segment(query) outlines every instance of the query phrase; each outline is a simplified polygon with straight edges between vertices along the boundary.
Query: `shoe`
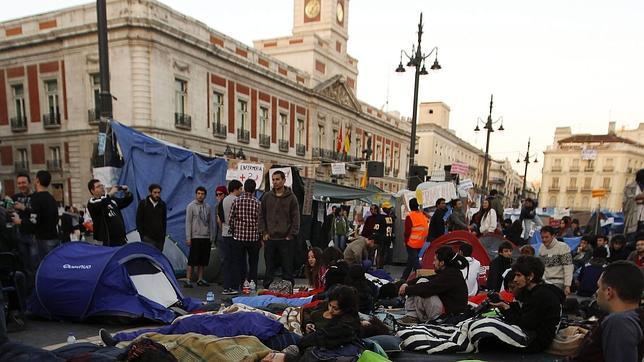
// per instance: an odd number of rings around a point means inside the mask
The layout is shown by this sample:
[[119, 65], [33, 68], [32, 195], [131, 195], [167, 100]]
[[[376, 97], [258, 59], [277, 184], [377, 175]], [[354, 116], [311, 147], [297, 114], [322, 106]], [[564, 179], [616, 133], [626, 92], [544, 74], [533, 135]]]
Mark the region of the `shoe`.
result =
[[225, 290], [221, 293], [224, 295], [235, 295], [239, 293], [238, 291], [230, 288], [226, 289], [223, 289]]
[[189, 281], [185, 281], [183, 286], [185, 287], [183, 288], [192, 288], [194, 287], [192, 283]]
[[210, 286], [210, 284], [204, 280], [202, 279], [201, 279], [197, 281], [197, 285], [200, 286], [205, 287]]
[[282, 350], [282, 353], [286, 354], [288, 356], [294, 357], [299, 356], [300, 351], [298, 346], [296, 345], [289, 345]]
[[397, 320], [396, 319], [397, 324], [405, 326], [409, 326], [418, 324], [419, 322], [418, 318], [409, 315], [405, 315], [405, 316]]
[[113, 347], [117, 345], [118, 341], [114, 339], [110, 333], [106, 330], [104, 329], [100, 329], [99, 332], [99, 336], [102, 341], [106, 346], [110, 346]]

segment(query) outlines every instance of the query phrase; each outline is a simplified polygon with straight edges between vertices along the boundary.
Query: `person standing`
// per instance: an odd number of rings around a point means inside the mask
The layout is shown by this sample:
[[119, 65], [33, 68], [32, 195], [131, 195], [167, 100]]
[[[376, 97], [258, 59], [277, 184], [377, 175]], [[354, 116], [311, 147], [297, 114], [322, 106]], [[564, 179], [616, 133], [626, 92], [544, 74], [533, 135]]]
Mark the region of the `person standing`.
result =
[[524, 241], [524, 243], [528, 243], [529, 239], [532, 237], [533, 233], [543, 226], [543, 223], [539, 216], [537, 215], [535, 202], [530, 198], [526, 198], [524, 201], [523, 206], [521, 210], [519, 219], [522, 224], [522, 238]]
[[218, 208], [220, 212], [219, 218], [221, 222], [222, 238], [222, 242], [221, 247], [223, 256], [222, 263], [224, 286], [223, 295], [232, 295], [237, 294], [241, 283], [240, 276], [241, 270], [240, 266], [241, 254], [241, 248], [233, 239], [231, 227], [231, 209], [234, 202], [241, 194], [243, 186], [239, 180], [231, 180], [228, 185], [227, 194], [220, 203]]
[[334, 245], [341, 250], [345, 250], [347, 242], [347, 236], [349, 232], [349, 224], [347, 219], [344, 214], [342, 207], [337, 207], [335, 211], [331, 229], [331, 234], [333, 237]]
[[233, 262], [240, 266], [240, 281], [257, 281], [257, 276], [259, 253], [261, 247], [259, 229], [259, 222], [261, 215], [261, 202], [255, 198], [256, 184], [255, 180], [249, 179], [244, 182], [243, 193], [233, 202], [230, 213], [230, 226], [235, 245], [235, 248], [239, 249], [239, 259]]
[[11, 197], [14, 202], [13, 207], [21, 221], [18, 225], [19, 243], [18, 249], [30, 280], [33, 279], [38, 265], [38, 248], [35, 240], [34, 231], [34, 226], [28, 222], [29, 218], [29, 214], [27, 210], [31, 209], [31, 200], [32, 194], [30, 177], [28, 173], [18, 173], [16, 177], [16, 184], [19, 192], [15, 194]]
[[47, 171], [41, 170], [36, 173], [35, 184], [36, 192], [31, 195], [31, 207], [23, 210], [30, 216], [25, 220], [14, 214], [13, 223], [19, 225], [26, 223], [31, 224], [33, 227], [38, 253], [36, 267], [49, 252], [59, 244], [59, 237], [57, 227], [59, 219], [58, 212], [58, 205], [52, 195], [48, 192], [48, 188], [51, 182], [51, 174]]
[[469, 230], [468, 225], [465, 213], [463, 209], [463, 203], [461, 199], [456, 199], [451, 201], [453, 206], [452, 212], [447, 221], [448, 225], [448, 231], [465, 230]]
[[[64, 211], [60, 218], [60, 239], [61, 243], [63, 243], [71, 241], [71, 235], [74, 230], [74, 224], [73, 211], [71, 206], [65, 206]], [[77, 220], [76, 223], [77, 225]]]
[[[133, 200], [133, 196], [126, 185], [113, 185], [108, 193], [106, 194], [104, 185], [97, 179], [93, 179], [88, 182], [88, 189], [92, 196], [87, 203], [87, 208], [93, 221], [93, 232], [95, 242], [101, 243], [105, 246], [123, 246], [126, 242], [126, 237], [125, 224], [120, 210], [125, 208], [131, 204]], [[117, 192], [124, 191], [123, 197], [116, 197]]]
[[198, 186], [195, 191], [195, 199], [186, 206], [186, 243], [189, 247], [188, 265], [186, 271], [186, 281], [183, 286], [189, 289], [193, 287], [192, 283], [193, 269], [196, 268], [198, 277], [197, 282], [198, 286], [210, 286], [203, 278], [204, 270], [209, 263], [211, 243], [215, 236], [215, 222], [211, 212], [210, 206], [205, 200], [208, 191], [202, 186]]
[[473, 247], [467, 243], [462, 243], [459, 248], [459, 254], [463, 256], [468, 262], [468, 267], [461, 270], [467, 285], [469, 297], [476, 295], [478, 292], [478, 277], [481, 267], [480, 262], [476, 259], [472, 257]]
[[391, 263], [395, 238], [394, 227], [395, 218], [393, 214], [392, 205], [388, 202], [383, 202], [381, 206], [383, 213], [377, 217], [374, 227], [373, 238], [375, 240], [377, 249], [376, 266], [379, 270], [387, 264]]
[[444, 219], [447, 209], [445, 199], [439, 198], [436, 202], [436, 209], [430, 220], [429, 227], [428, 241], [431, 242], [445, 234], [445, 223]]
[[566, 296], [570, 294], [570, 287], [572, 283], [573, 275], [573, 264], [571, 251], [568, 245], [555, 239], [556, 232], [551, 226], [546, 226], [541, 229], [541, 236], [543, 244], [539, 251], [539, 256], [545, 266], [544, 279], [548, 282], [558, 287], [564, 292]]
[[275, 171], [271, 178], [274, 188], [262, 196], [261, 202], [262, 208], [259, 228], [265, 243], [265, 251], [266, 273], [263, 283], [265, 289], [269, 287], [274, 278], [276, 263], [276, 259], [280, 261], [282, 272], [282, 279], [287, 280], [294, 284], [293, 271], [295, 243], [299, 232], [300, 224], [300, 218], [298, 201], [291, 189], [285, 186], [285, 174], [281, 171]]
[[491, 206], [495, 211], [497, 218], [499, 222], [504, 219], [504, 209], [502, 203], [502, 196], [498, 194], [498, 190], [494, 189], [490, 191], [490, 202]]
[[420, 268], [419, 257], [419, 252], [425, 242], [428, 234], [429, 227], [427, 218], [423, 212], [419, 210], [419, 205], [416, 198], [412, 198], [409, 202], [409, 207], [410, 211], [405, 220], [404, 231], [404, 236], [407, 252], [407, 263], [402, 275], [402, 280], [406, 281], [412, 270], [416, 270]]
[[376, 204], [372, 204], [365, 219], [363, 229], [360, 235], [368, 239], [373, 237], [373, 233], [378, 217], [380, 214], [380, 207]]
[[625, 219], [624, 224], [624, 234], [627, 240], [627, 245], [630, 247], [634, 246], [635, 240], [635, 236], [639, 233], [644, 232], [644, 168], [637, 171], [635, 180], [624, 187], [623, 204], [623, 210]]
[[145, 199], [140, 201], [137, 208], [136, 219], [136, 225], [142, 241], [153, 246], [162, 252], [164, 248], [167, 225], [167, 208], [166, 203], [162, 200], [160, 196], [162, 189], [159, 184], [152, 184], [148, 186], [149, 194]]
[[484, 199], [482, 204], [480, 221], [479, 230], [479, 234], [494, 233], [497, 228], [498, 224], [497, 219], [497, 214], [495, 210], [492, 206], [490, 200]]

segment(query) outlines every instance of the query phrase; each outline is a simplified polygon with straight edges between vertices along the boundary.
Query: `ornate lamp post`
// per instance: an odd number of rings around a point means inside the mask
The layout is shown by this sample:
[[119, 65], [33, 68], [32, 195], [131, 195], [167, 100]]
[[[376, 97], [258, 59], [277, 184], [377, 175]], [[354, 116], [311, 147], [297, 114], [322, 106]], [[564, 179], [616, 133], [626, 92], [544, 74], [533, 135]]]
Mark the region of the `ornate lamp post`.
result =
[[489, 114], [485, 122], [480, 119], [481, 118], [477, 119], [477, 123], [474, 131], [476, 132], [480, 131], [479, 123], [484, 125], [483, 128], [487, 130], [486, 141], [486, 146], [485, 151], [483, 172], [482, 189], [483, 195], [487, 194], [488, 171], [489, 171], [488, 163], [489, 159], [489, 154], [490, 134], [494, 131], [493, 126], [497, 123], [501, 123], [497, 131], [504, 131], [503, 122], [503, 118], [501, 117], [495, 121], [492, 120], [493, 99], [493, 95], [491, 95], [489, 111]]
[[[528, 165], [531, 163], [538, 163], [538, 159], [536, 158], [536, 154], [532, 155], [530, 155], [530, 137], [528, 141], [527, 149], [524, 160], [523, 161], [525, 164], [523, 183], [521, 194], [521, 198], [525, 200], [525, 192], [527, 179], [527, 175]], [[518, 157], [515, 163], [520, 164], [522, 161]], [[533, 157], [534, 155], [534, 160], [530, 162], [530, 158]]]

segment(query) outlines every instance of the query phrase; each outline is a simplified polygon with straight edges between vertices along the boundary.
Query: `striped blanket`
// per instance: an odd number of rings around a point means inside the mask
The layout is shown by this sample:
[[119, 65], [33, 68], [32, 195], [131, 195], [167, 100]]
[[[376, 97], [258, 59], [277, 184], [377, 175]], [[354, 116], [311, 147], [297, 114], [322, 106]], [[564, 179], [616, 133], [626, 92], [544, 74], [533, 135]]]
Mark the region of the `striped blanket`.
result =
[[402, 347], [407, 350], [424, 352], [429, 354], [442, 353], [469, 353], [478, 351], [478, 342], [485, 338], [494, 337], [511, 346], [522, 348], [528, 345], [528, 337], [518, 326], [508, 324], [497, 318], [482, 318], [476, 319], [472, 318], [454, 325], [419, 325], [402, 329], [395, 334], [402, 339]]

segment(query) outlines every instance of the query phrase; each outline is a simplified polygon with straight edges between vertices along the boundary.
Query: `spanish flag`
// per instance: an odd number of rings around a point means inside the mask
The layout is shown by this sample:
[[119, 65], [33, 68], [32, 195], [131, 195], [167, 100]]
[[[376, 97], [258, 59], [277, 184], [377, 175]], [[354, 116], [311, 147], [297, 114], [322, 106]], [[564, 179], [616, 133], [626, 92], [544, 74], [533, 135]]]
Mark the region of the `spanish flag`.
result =
[[344, 152], [345, 154], [349, 154], [350, 152], [351, 134], [351, 128], [347, 128], [345, 135], [344, 144]]
[[336, 152], [338, 152], [338, 153], [342, 151], [342, 144], [343, 140], [342, 133], [342, 125], [341, 127], [338, 134], [336, 142]]
[[360, 187], [364, 189], [366, 189], [368, 185], [368, 179], [369, 181], [368, 172], [366, 168], [365, 167], [365, 171], [360, 183]]

